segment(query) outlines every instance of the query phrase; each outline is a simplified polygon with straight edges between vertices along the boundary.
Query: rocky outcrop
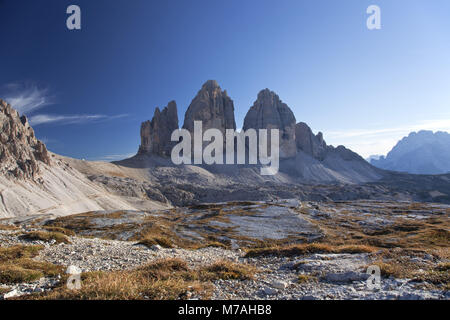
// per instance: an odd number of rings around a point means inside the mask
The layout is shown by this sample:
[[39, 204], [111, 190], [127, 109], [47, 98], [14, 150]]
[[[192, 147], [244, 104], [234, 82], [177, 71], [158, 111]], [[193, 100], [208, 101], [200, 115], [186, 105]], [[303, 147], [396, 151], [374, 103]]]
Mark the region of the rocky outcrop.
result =
[[345, 146], [340, 145], [336, 147], [335, 148], [331, 146], [328, 147], [328, 153], [326, 154], [334, 154], [341, 158], [342, 159], [348, 161], [358, 161], [364, 164], [367, 162], [360, 156], [360, 155], [345, 147]]
[[184, 123], [183, 128], [188, 130], [192, 133], [194, 129], [194, 121], [202, 121], [202, 126], [203, 132], [211, 128], [215, 128], [220, 130], [224, 135], [226, 129], [236, 129], [236, 126], [234, 114], [234, 104], [231, 98], [228, 96], [226, 91], [222, 91], [216, 80], [208, 80], [202, 87], [190, 104], [185, 114]]
[[34, 132], [25, 116], [20, 117], [19, 113], [4, 101], [0, 99], [0, 174], [6, 176], [14, 177], [19, 179], [34, 178], [39, 174], [39, 161], [50, 165], [50, 158], [46, 146], [36, 138]]
[[306, 123], [301, 122], [296, 124], [295, 136], [296, 140], [297, 149], [300, 150], [314, 158], [320, 161], [324, 161], [326, 157], [332, 155], [346, 161], [350, 161], [355, 160], [363, 162], [365, 160], [356, 153], [348, 149], [341, 145], [337, 147], [329, 146], [326, 143], [323, 138], [323, 134], [320, 132], [316, 135], [314, 135], [311, 129]]
[[[148, 209], [154, 207], [158, 209], [167, 207], [169, 205], [150, 200], [158, 197], [152, 191], [143, 197], [136, 198], [117, 195], [109, 192], [103, 187], [89, 180], [87, 176], [78, 171], [69, 164], [68, 159], [49, 152], [44, 144], [38, 140], [26, 117], [22, 116], [8, 104], [0, 98], [0, 218], [39, 214], [58, 215], [66, 215], [92, 211], [118, 209], [127, 210]], [[90, 166], [86, 161], [72, 159], [89, 168]], [[123, 189], [129, 187], [129, 181], [125, 181]]]
[[140, 132], [141, 138], [141, 143], [138, 153], [142, 154], [147, 153], [151, 153], [166, 157], [170, 156], [172, 148], [174, 144], [171, 140], [171, 135], [173, 131], [179, 128], [178, 123], [178, 118], [176, 102], [172, 100], [162, 111], [157, 107], [154, 113], [153, 119], [150, 121], [146, 121], [142, 123]]
[[280, 100], [278, 95], [268, 89], [260, 91], [255, 102], [248, 112], [244, 120], [243, 130], [247, 130], [251, 128], [256, 129], [280, 129], [280, 158], [285, 158], [294, 157], [296, 153], [295, 132], [295, 128], [296, 120], [294, 114], [288, 106]]
[[311, 156], [321, 161], [324, 160], [328, 148], [324, 140], [321, 131], [315, 136], [307, 124], [303, 122], [296, 123], [295, 132], [295, 136], [297, 149], [302, 151]]

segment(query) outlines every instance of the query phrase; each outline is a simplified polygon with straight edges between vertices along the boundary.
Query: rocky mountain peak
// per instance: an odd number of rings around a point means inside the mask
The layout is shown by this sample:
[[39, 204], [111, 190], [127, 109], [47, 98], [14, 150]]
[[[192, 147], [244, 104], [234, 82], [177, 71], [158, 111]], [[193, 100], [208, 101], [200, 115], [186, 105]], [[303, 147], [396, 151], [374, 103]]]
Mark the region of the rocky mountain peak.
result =
[[202, 85], [202, 89], [205, 90], [211, 90], [220, 89], [220, 87], [217, 81], [215, 80], [208, 80]]
[[186, 111], [183, 128], [193, 132], [194, 125], [194, 121], [202, 121], [204, 131], [211, 128], [216, 128], [225, 133], [225, 129], [236, 129], [236, 124], [234, 114], [234, 104], [231, 98], [228, 96], [226, 91], [222, 91], [216, 80], [207, 80], [204, 84], [191, 103]]
[[146, 121], [142, 123], [140, 132], [141, 138], [141, 144], [138, 153], [142, 154], [147, 153], [151, 153], [166, 157], [170, 156], [172, 148], [174, 144], [171, 140], [171, 135], [173, 131], [179, 128], [178, 121], [177, 106], [175, 101], [170, 101], [166, 107], [161, 112], [158, 106], [155, 110], [154, 115], [151, 121]]
[[[256, 100], [245, 116], [243, 130], [254, 129], [279, 129], [279, 153], [280, 159], [296, 158], [299, 153], [305, 154], [323, 163], [328, 157], [337, 158], [348, 161], [364, 161], [359, 155], [341, 146], [335, 148], [327, 145], [321, 132], [314, 134], [309, 126], [303, 122], [296, 123], [296, 119], [292, 111], [287, 104], [283, 102], [276, 93], [267, 88], [258, 92]], [[183, 128], [193, 133], [194, 129], [194, 121], [201, 121], [203, 132], [211, 128], [219, 129], [224, 135], [226, 129], [236, 129], [233, 101], [215, 80], [208, 80], [202, 86], [186, 111]], [[177, 104], [172, 100], [162, 111], [156, 107], [152, 120], [141, 124], [141, 142], [139, 153], [155, 154], [166, 157], [170, 156], [174, 143], [170, 139], [173, 131], [178, 128]], [[268, 139], [270, 145], [270, 133]]]
[[256, 129], [280, 129], [280, 157], [283, 158], [293, 157], [296, 153], [295, 132], [296, 119], [292, 111], [287, 104], [283, 103], [275, 92], [271, 91], [268, 89], [264, 89], [259, 92], [256, 100], [248, 112], [244, 120], [244, 124], [243, 129], [246, 130], [251, 128]]
[[258, 93], [257, 98], [258, 101], [262, 101], [266, 100], [271, 101], [280, 101], [279, 96], [274, 92], [267, 88], [265, 88]]
[[296, 136], [296, 144], [298, 149], [302, 151], [319, 160], [324, 160], [327, 150], [327, 146], [325, 141], [324, 141], [322, 133], [320, 132], [315, 136], [312, 131], [308, 125], [304, 122], [300, 122], [296, 124], [295, 134]]
[[28, 122], [26, 116], [20, 116], [19, 113], [4, 101], [0, 99], [0, 173], [5, 176], [10, 176], [21, 179], [24, 178], [35, 178], [39, 172], [39, 161], [49, 165], [51, 161], [46, 146], [35, 137], [34, 131]]

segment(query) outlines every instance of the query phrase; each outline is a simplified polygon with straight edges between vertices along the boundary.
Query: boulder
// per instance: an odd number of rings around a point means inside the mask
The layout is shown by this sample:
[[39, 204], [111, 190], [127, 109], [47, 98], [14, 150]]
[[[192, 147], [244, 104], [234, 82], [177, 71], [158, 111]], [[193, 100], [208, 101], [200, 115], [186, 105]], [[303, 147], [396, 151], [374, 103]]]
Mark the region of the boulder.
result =
[[324, 278], [324, 280], [329, 282], [336, 283], [347, 283], [355, 281], [364, 281], [368, 279], [370, 275], [364, 273], [352, 271], [347, 271], [349, 272], [332, 273], [328, 273]]
[[17, 297], [22, 295], [24, 294], [16, 289], [13, 289], [13, 290], [3, 295], [3, 298], [6, 299]]
[[271, 287], [275, 288], [276, 289], [285, 290], [283, 289], [287, 288], [288, 284], [286, 282], [282, 281], [281, 281], [276, 280], [271, 283]]
[[263, 290], [264, 294], [267, 295], [271, 295], [269, 296], [275, 295], [279, 292], [275, 289], [270, 287], [265, 287]]

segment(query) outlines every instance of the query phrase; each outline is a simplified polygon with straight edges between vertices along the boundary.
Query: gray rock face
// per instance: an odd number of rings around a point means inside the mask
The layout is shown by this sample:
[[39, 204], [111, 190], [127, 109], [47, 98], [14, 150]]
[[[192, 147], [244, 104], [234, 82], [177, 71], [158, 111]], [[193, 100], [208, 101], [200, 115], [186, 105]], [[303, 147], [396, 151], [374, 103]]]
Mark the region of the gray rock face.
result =
[[359, 155], [352, 151], [342, 146], [335, 147], [327, 145], [323, 138], [323, 134], [320, 132], [316, 135], [314, 135], [311, 129], [306, 123], [301, 122], [296, 124], [295, 136], [297, 148], [299, 150], [301, 150], [307, 154], [320, 161], [324, 161], [327, 156], [333, 155], [347, 161], [355, 160], [364, 161]]
[[330, 146], [327, 148], [329, 149], [327, 154], [331, 154], [333, 153], [344, 160], [349, 161], [355, 160], [364, 163], [365, 161], [361, 156], [349, 149], [341, 145], [340, 145], [335, 148]]
[[[307, 124], [301, 122], [297, 124], [292, 110], [284, 103], [280, 99], [278, 95], [268, 89], [263, 89], [258, 95], [256, 100], [244, 119], [243, 129], [279, 129], [279, 152], [280, 162], [279, 171], [291, 178], [311, 182], [330, 181], [349, 182], [363, 182], [377, 180], [382, 177], [380, 171], [372, 166], [354, 152], [342, 146], [335, 147], [326, 145], [322, 133], [314, 134]], [[201, 121], [203, 132], [212, 128], [219, 129], [224, 135], [227, 129], [236, 129], [233, 102], [214, 80], [208, 80], [202, 87], [194, 98], [185, 114], [183, 128], [191, 132], [192, 138], [194, 129], [194, 121]], [[171, 133], [178, 128], [175, 103], [171, 102], [162, 112], [157, 108], [153, 120], [142, 123], [140, 154], [152, 154], [169, 157], [174, 144], [170, 140]], [[215, 166], [210, 169], [215, 173], [221, 173], [241, 178], [243, 175], [235, 175], [239, 167], [225, 166]], [[269, 132], [268, 141], [268, 154], [272, 156]], [[203, 148], [210, 143], [203, 141]], [[186, 199], [193, 199], [190, 195]], [[226, 149], [224, 144], [224, 154]]]
[[295, 126], [296, 120], [294, 115], [290, 108], [286, 104], [282, 102], [277, 94], [265, 88], [264, 90], [260, 91], [255, 102], [248, 112], [244, 120], [244, 124], [243, 129], [246, 130], [251, 128], [256, 129], [280, 129], [280, 158], [285, 158], [294, 157], [296, 153], [295, 132]]
[[178, 129], [178, 118], [176, 102], [172, 101], [163, 109], [162, 113], [157, 107], [154, 113], [153, 119], [142, 123], [140, 132], [141, 138], [141, 144], [138, 153], [142, 154], [145, 153], [151, 153], [166, 157], [170, 156], [172, 148], [174, 144], [171, 140], [171, 135], [174, 130]]
[[186, 111], [183, 128], [188, 130], [192, 133], [194, 129], [194, 121], [202, 121], [203, 132], [211, 128], [217, 128], [225, 135], [225, 129], [236, 129], [235, 117], [234, 116], [234, 104], [230, 97], [228, 96], [226, 91], [222, 91], [216, 80], [208, 80], [194, 98]]
[[343, 283], [347, 283], [355, 281], [364, 281], [368, 279], [369, 275], [365, 273], [358, 272], [352, 271], [346, 271], [348, 272], [328, 273], [323, 279], [329, 282]]
[[314, 135], [311, 129], [306, 123], [301, 122], [296, 124], [295, 133], [297, 149], [301, 150], [315, 158], [322, 161], [325, 157], [327, 150], [327, 146], [320, 131], [317, 135]]
[[20, 117], [17, 111], [4, 101], [0, 99], [0, 174], [6, 176], [12, 176], [19, 179], [26, 178], [35, 178], [39, 172], [39, 161], [50, 165], [50, 158], [45, 145], [35, 137], [34, 132], [25, 116]]

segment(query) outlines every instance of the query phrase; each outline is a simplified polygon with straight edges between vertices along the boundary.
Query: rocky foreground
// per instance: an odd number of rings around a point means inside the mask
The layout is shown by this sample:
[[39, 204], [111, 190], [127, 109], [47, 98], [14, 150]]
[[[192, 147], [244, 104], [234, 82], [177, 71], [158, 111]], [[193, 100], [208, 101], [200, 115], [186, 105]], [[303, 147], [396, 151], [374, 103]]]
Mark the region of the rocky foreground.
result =
[[[164, 282], [183, 273], [183, 279], [196, 280], [183, 288], [177, 288], [175, 297], [162, 294], [170, 290], [160, 287], [136, 293], [138, 298], [229, 299], [449, 299], [449, 222], [450, 206], [429, 204], [362, 201], [335, 203], [302, 202], [291, 200], [274, 203], [250, 202], [215, 204], [153, 212], [96, 212], [59, 218], [40, 217], [1, 220], [0, 242], [2, 249], [23, 246], [40, 246], [31, 261], [49, 264], [44, 267], [36, 263], [43, 276], [29, 281], [19, 281], [20, 277], [12, 277], [5, 261], [0, 264], [1, 291], [3, 298], [49, 299], [58, 298], [67, 278], [63, 271], [70, 265], [81, 269], [87, 280], [85, 285], [100, 291], [93, 295], [84, 288], [63, 294], [62, 298], [128, 298], [127, 294], [118, 291], [117, 296], [105, 295], [107, 290], [95, 283], [99, 279], [113, 281], [115, 286], [128, 288], [129, 284], [121, 272], [125, 270], [131, 274], [137, 270], [155, 271], [161, 264], [177, 265], [172, 275], [164, 275]], [[368, 288], [366, 268], [377, 264], [381, 270], [381, 282], [379, 288]], [[17, 262], [25, 271], [33, 264], [28, 261], [25, 265], [22, 258]]]

